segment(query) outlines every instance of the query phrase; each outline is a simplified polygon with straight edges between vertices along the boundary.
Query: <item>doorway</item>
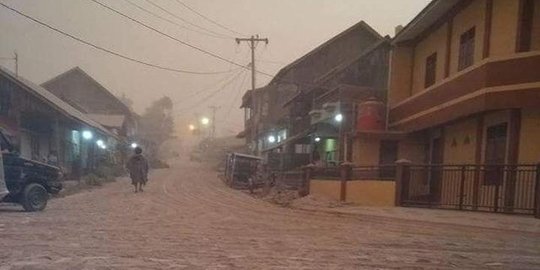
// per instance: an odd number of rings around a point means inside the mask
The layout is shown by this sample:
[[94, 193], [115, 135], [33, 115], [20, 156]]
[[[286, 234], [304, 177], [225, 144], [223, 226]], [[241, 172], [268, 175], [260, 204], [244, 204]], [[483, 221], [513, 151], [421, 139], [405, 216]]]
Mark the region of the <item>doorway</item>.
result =
[[484, 185], [500, 185], [503, 183], [504, 173], [502, 165], [506, 163], [507, 155], [508, 123], [504, 123], [488, 127], [486, 133], [486, 140], [485, 157], [486, 169], [484, 179]]
[[[431, 199], [432, 203], [438, 203], [440, 200], [441, 186], [443, 174], [442, 167], [438, 166], [432, 166], [430, 171], [429, 182], [429, 192]], [[432, 138], [431, 142], [430, 161], [430, 165], [442, 165], [444, 161], [444, 139], [442, 135]]]

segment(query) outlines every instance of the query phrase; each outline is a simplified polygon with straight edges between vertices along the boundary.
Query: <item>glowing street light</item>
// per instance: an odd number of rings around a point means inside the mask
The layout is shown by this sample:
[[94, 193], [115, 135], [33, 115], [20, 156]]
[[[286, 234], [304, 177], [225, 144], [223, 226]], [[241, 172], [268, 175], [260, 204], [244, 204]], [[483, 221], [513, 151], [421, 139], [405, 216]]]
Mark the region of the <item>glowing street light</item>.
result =
[[130, 147], [134, 149], [138, 147], [138, 144], [134, 142], [133, 143], [132, 142], [130, 146], [132, 146]]
[[93, 137], [93, 136], [92, 132], [88, 130], [84, 130], [83, 132], [82, 130], [82, 135], [83, 139], [88, 140], [92, 139]]
[[274, 143], [276, 141], [276, 137], [272, 135], [271, 134], [268, 138], [268, 140], [270, 143]]
[[341, 114], [337, 114], [336, 116], [335, 114], [334, 120], [337, 122], [342, 122], [343, 120], [343, 115]]
[[201, 124], [206, 125], [208, 125], [210, 123], [210, 119], [206, 117], [203, 117], [201, 120]]
[[314, 140], [316, 141], [314, 142], [320, 142], [321, 140], [321, 138], [320, 137], [316, 137]]
[[194, 131], [196, 129], [195, 125], [191, 124], [188, 126], [188, 127], [190, 131]]

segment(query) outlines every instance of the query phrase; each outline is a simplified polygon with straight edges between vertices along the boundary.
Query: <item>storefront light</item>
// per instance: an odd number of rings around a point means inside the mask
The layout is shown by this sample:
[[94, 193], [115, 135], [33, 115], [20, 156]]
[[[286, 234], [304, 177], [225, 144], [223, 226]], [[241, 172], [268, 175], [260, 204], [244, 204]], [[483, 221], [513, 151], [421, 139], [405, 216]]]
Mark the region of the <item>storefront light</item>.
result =
[[83, 132], [82, 130], [82, 135], [83, 139], [88, 140], [92, 139], [93, 137], [93, 136], [92, 132], [88, 130], [84, 130]]
[[337, 122], [342, 122], [343, 120], [343, 115], [341, 114], [337, 114], [336, 116], [335, 114], [334, 120]]

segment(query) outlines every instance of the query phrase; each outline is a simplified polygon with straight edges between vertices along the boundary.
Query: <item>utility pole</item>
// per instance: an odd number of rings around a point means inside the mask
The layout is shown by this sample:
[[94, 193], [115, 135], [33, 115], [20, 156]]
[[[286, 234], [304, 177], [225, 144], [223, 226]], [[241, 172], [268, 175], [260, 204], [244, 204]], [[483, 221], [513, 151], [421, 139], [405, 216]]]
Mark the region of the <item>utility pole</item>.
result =
[[256, 87], [256, 77], [255, 58], [255, 50], [258, 43], [258, 42], [262, 41], [266, 44], [270, 43], [269, 42], [268, 38], [259, 38], [259, 34], [254, 36], [253, 35], [249, 38], [236, 38], [236, 41], [238, 45], [242, 42], [249, 42], [249, 44], [251, 51], [251, 61], [252, 81], [252, 89], [253, 91]]
[[209, 106], [208, 108], [212, 109], [212, 118], [211, 123], [212, 127], [211, 134], [211, 138], [213, 139], [215, 138], [216, 126], [215, 119], [216, 121], [216, 111], [222, 107], [218, 106], [212, 105], [214, 106]]
[[0, 57], [0, 60], [13, 60], [15, 63], [15, 73], [18, 78], [19, 72], [19, 70], [18, 55], [16, 51], [14, 53], [14, 57]]

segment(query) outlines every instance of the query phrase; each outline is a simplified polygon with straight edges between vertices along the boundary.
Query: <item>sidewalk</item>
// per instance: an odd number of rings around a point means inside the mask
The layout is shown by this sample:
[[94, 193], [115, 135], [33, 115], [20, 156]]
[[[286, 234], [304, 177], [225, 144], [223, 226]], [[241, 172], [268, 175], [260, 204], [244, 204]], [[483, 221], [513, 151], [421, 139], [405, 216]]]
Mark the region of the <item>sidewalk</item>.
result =
[[530, 215], [516, 215], [492, 213], [466, 211], [405, 207], [369, 207], [346, 204], [328, 200], [324, 198], [310, 196], [296, 200], [290, 205], [294, 209], [309, 211], [316, 211], [330, 213], [356, 216], [360, 218], [365, 217], [375, 217], [426, 222], [433, 223], [475, 227], [500, 230], [526, 232], [540, 234], [540, 219], [536, 219]]

